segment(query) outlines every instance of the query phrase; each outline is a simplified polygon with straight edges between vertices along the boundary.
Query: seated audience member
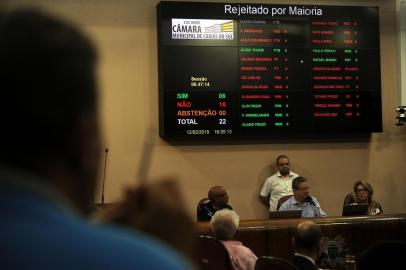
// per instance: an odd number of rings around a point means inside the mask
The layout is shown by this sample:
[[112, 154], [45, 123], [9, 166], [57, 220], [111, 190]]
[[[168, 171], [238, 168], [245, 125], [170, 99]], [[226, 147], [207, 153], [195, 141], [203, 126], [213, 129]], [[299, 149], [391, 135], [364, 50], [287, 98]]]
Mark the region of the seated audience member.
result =
[[100, 269], [188, 269], [189, 266], [179, 254], [161, 242], [138, 231], [121, 230], [113, 226], [96, 226], [88, 222], [83, 215], [89, 207], [98, 177], [100, 156], [101, 152], [95, 67], [97, 60], [95, 49], [87, 37], [73, 25], [39, 11], [20, 10], [0, 13], [0, 76], [2, 85], [0, 111], [2, 130], [0, 134], [0, 211], [1, 215], [0, 234], [1, 251], [0, 256], [0, 269]]
[[222, 242], [226, 248], [230, 256], [231, 262], [234, 270], [254, 270], [257, 257], [250, 249], [244, 246], [241, 242], [234, 240], [239, 227], [239, 217], [235, 211], [227, 209], [223, 209], [216, 212], [210, 222], [210, 226], [214, 237]]
[[309, 217], [326, 216], [325, 212], [321, 208], [319, 203], [315, 197], [309, 195], [309, 191], [310, 187], [309, 182], [305, 177], [299, 176], [294, 178], [292, 182], [292, 187], [294, 195], [282, 204], [278, 211], [297, 210], [302, 210], [302, 217]]
[[292, 242], [294, 249], [294, 255], [291, 261], [301, 270], [318, 270], [318, 268], [315, 264], [321, 253], [321, 244], [322, 234], [320, 229], [318, 225], [313, 222], [309, 221], [304, 221], [299, 223], [295, 229], [292, 240]]
[[273, 175], [266, 179], [262, 187], [260, 194], [260, 198], [262, 203], [269, 208], [269, 211], [277, 211], [277, 207], [279, 199], [285, 196], [293, 194], [292, 187], [292, 180], [299, 175], [290, 170], [290, 162], [289, 158], [285, 155], [279, 155], [276, 160], [277, 172]]
[[376, 215], [383, 214], [383, 210], [380, 204], [374, 200], [373, 199], [373, 195], [374, 191], [372, 187], [369, 182], [362, 180], [358, 180], [354, 185], [353, 189], [353, 193], [348, 195], [347, 196], [344, 201], [344, 205], [348, 205], [367, 204], [369, 205], [368, 210], [368, 215]]
[[209, 189], [208, 195], [209, 201], [200, 205], [200, 207], [197, 220], [200, 221], [210, 221], [216, 211], [226, 208], [232, 210], [232, 206], [228, 205], [228, 200], [229, 198], [226, 191], [224, 187], [220, 186], [215, 186]]
[[356, 270], [371, 270], [394, 269], [402, 269], [402, 266], [406, 257], [406, 241], [384, 241], [376, 243], [362, 252], [361, 253], [356, 261]]

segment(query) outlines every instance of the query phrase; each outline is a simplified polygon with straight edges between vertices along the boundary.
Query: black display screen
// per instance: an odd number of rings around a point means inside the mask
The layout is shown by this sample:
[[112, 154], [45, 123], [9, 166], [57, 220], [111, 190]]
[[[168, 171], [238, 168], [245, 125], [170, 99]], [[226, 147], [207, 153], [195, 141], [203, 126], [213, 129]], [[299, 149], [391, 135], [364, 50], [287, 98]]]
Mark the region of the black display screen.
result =
[[250, 139], [255, 138], [316, 137], [320, 135], [347, 135], [382, 131], [380, 59], [379, 7], [353, 6], [292, 5], [184, 2], [160, 2], [157, 7], [160, 136], [169, 139], [195, 138], [200, 140], [220, 138]]

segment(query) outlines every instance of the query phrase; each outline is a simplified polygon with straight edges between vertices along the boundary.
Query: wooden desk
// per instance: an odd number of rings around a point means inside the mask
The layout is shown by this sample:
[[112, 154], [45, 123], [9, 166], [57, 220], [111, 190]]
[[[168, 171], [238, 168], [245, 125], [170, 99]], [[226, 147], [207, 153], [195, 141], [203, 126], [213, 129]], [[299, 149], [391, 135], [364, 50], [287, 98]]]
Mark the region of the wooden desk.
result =
[[[338, 252], [343, 252], [344, 255], [349, 254], [357, 256], [368, 247], [377, 242], [384, 240], [401, 240], [406, 241], [406, 214], [396, 214], [394, 215], [366, 216], [352, 217], [336, 217], [314, 218], [306, 218], [313, 221], [319, 225], [325, 238], [325, 250], [331, 249], [333, 252], [334, 246], [338, 246]], [[262, 220], [242, 220], [240, 223], [240, 231], [237, 238], [253, 251], [258, 256], [270, 255], [285, 258], [289, 258], [293, 252], [291, 241], [293, 230], [297, 224], [305, 218], [298, 218], [294, 219]], [[205, 235], [211, 235], [208, 222], [197, 222], [196, 225], [198, 233]]]

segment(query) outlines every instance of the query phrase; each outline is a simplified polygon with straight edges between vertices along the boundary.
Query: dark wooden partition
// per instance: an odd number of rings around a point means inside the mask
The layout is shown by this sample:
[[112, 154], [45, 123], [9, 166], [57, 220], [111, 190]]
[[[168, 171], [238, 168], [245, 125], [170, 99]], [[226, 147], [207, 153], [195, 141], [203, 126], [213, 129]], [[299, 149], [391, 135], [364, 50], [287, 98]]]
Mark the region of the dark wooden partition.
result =
[[[325, 246], [326, 254], [329, 250], [338, 252], [343, 256], [350, 254], [357, 256], [362, 251], [377, 242], [384, 240], [401, 240], [406, 241], [406, 214], [398, 214], [394, 215], [367, 216], [351, 217], [336, 217], [314, 218], [306, 218], [315, 222], [321, 227], [326, 244]], [[291, 242], [292, 235], [294, 227], [305, 218], [298, 219], [258, 220], [242, 220], [240, 223], [240, 230], [238, 239], [251, 249], [258, 256], [270, 255], [285, 258], [289, 258], [293, 253]], [[211, 235], [208, 222], [197, 222], [196, 224], [198, 233], [204, 235]]]

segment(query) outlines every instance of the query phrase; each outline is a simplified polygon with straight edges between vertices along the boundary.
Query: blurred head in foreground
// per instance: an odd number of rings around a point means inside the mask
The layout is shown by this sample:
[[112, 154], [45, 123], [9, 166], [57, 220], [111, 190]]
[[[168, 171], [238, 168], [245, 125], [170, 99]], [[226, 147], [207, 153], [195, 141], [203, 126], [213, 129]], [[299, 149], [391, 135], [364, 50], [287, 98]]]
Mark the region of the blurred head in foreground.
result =
[[93, 45], [77, 28], [61, 20], [38, 11], [23, 10], [0, 14], [0, 72], [2, 88], [0, 99], [0, 120], [2, 124], [2, 131], [0, 137], [0, 164], [9, 168], [17, 168], [41, 176], [42, 181], [48, 181], [74, 203], [78, 209], [84, 210], [90, 201], [97, 178], [100, 145], [97, 106], [97, 90], [94, 71], [97, 58]]

